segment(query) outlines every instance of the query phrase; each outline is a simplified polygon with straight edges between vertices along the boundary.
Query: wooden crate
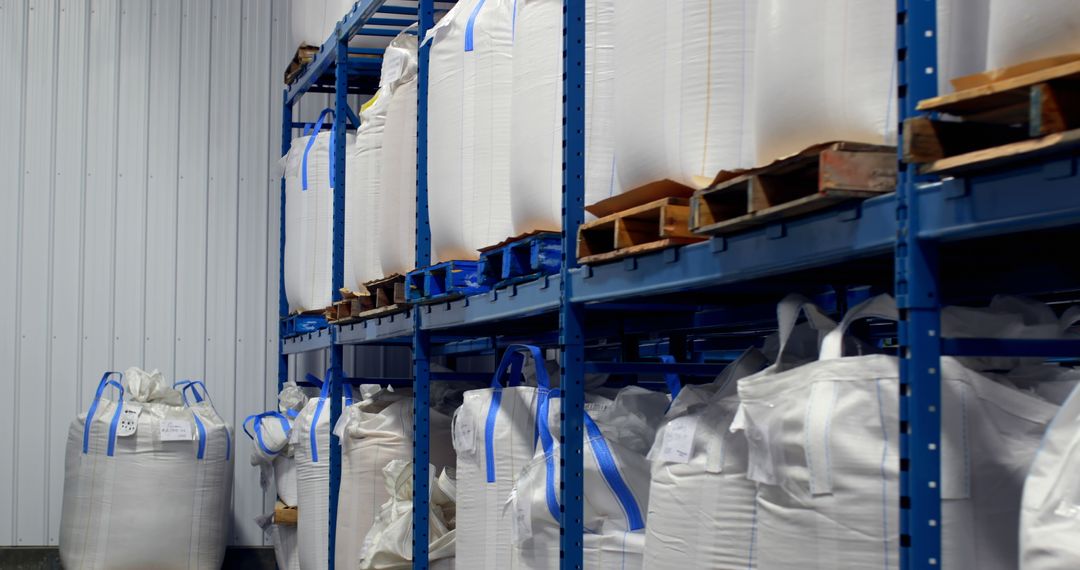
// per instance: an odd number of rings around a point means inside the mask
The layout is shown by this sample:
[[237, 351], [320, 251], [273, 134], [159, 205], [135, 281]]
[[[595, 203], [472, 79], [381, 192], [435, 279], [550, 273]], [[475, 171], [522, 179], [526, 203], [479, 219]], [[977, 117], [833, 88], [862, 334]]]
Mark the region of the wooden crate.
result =
[[947, 173], [982, 168], [1004, 161], [1080, 147], [1080, 61], [1076, 55], [1024, 63], [1010, 68], [959, 79], [955, 83], [968, 87], [953, 93], [921, 101], [918, 110], [937, 113], [948, 120], [915, 117], [905, 121], [902, 145], [904, 161], [919, 164], [922, 173]]
[[847, 142], [832, 142], [813, 146], [797, 154], [780, 159], [766, 166], [746, 170], [722, 172], [708, 188], [697, 191], [691, 199], [691, 229], [696, 234], [726, 234], [778, 220], [806, 214], [847, 200], [867, 198], [894, 191], [896, 183], [896, 151], [894, 147]]
[[668, 197], [615, 213], [581, 225], [578, 233], [577, 252], [579, 263], [597, 263], [704, 240], [690, 232], [688, 224], [689, 206], [687, 199]]

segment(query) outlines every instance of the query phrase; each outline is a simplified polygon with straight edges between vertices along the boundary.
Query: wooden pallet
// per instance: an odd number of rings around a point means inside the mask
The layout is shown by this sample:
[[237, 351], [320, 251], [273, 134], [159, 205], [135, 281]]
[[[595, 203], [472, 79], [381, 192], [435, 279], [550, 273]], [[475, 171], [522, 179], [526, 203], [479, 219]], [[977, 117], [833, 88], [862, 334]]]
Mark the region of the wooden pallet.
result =
[[962, 79], [957, 82], [970, 87], [953, 93], [921, 101], [918, 110], [946, 115], [952, 120], [936, 120], [925, 117], [915, 117], [904, 122], [903, 157], [906, 162], [921, 164], [920, 171], [926, 173], [942, 173], [983, 168], [992, 163], [1043, 153], [1075, 147], [1080, 123], [1080, 61], [1073, 56], [1025, 63], [1015, 67], [979, 75], [985, 82]]
[[284, 74], [284, 81], [285, 85], [291, 85], [301, 74], [306, 66], [313, 61], [320, 49], [319, 47], [309, 46], [305, 44], [298, 47], [297, 51], [289, 65], [288, 65]]
[[406, 298], [407, 302], [424, 304], [447, 301], [467, 295], [488, 291], [489, 288], [481, 284], [478, 276], [479, 262], [470, 260], [451, 260], [411, 271], [406, 276]]
[[578, 261], [582, 263], [597, 263], [699, 241], [704, 239], [690, 233], [687, 221], [689, 216], [689, 207], [687, 199], [670, 197], [657, 200], [600, 218], [581, 225], [578, 234], [577, 249]]
[[295, 506], [288, 506], [280, 501], [275, 502], [274, 515], [274, 523], [284, 525], [296, 525], [298, 520], [298, 508]]
[[559, 233], [546, 231], [534, 231], [504, 241], [496, 245], [481, 249], [477, 274], [479, 280], [478, 285], [493, 288], [498, 288], [515, 283], [521, 283], [538, 278], [543, 275], [558, 273], [561, 265], [561, 237]]
[[896, 182], [896, 151], [894, 147], [847, 142], [831, 142], [813, 146], [797, 154], [780, 159], [766, 166], [746, 170], [721, 172], [710, 187], [695, 192], [691, 200], [690, 227], [694, 233], [710, 235], [731, 233], [778, 220], [800, 216], [847, 200], [867, 198], [894, 191]]
[[364, 285], [373, 301], [372, 305], [357, 315], [362, 319], [374, 318], [408, 310], [411, 306], [406, 299], [406, 279], [404, 275], [394, 274], [384, 278], [367, 282]]
[[371, 299], [369, 295], [365, 293], [360, 293], [342, 289], [342, 300], [335, 302], [325, 310], [325, 316], [330, 325], [337, 325], [346, 324], [356, 321], [359, 313], [371, 307]]

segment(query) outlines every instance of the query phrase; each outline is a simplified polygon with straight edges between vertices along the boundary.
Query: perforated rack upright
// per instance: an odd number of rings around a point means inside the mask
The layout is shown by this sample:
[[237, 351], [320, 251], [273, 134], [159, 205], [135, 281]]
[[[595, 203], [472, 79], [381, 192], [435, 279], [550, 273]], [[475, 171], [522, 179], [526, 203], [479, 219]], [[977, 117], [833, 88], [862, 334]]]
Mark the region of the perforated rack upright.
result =
[[[411, 312], [334, 327], [283, 340], [279, 381], [286, 378], [288, 353], [331, 349], [331, 380], [338, 396], [342, 387], [341, 350], [346, 345], [395, 345], [412, 347], [415, 400], [414, 568], [427, 568], [429, 392], [431, 358], [496, 352], [509, 343], [524, 341], [559, 350], [563, 367], [561, 568], [582, 568], [582, 466], [583, 378], [586, 373], [714, 375], [733, 354], [760, 338], [761, 331], [775, 325], [774, 303], [788, 292], [804, 292], [835, 315], [872, 292], [894, 292], [900, 309], [901, 419], [901, 568], [941, 568], [940, 437], [940, 359], [942, 355], [1080, 356], [1080, 342], [1067, 340], [942, 339], [939, 324], [942, 303], [985, 299], [994, 293], [1061, 294], [1080, 290], [1080, 268], [1053, 253], [1055, 246], [1080, 238], [1080, 188], [1075, 148], [999, 163], [950, 178], [920, 177], [901, 161], [897, 192], [732, 235], [596, 266], [577, 266], [575, 255], [576, 230], [583, 220], [585, 0], [564, 0], [563, 265], [559, 274], [454, 301], [416, 307]], [[934, 0], [897, 0], [897, 80], [900, 122], [916, 115], [916, 101], [933, 96], [938, 88]], [[285, 94], [283, 153], [289, 147], [293, 104], [304, 91], [344, 92], [355, 87], [330, 71], [349, 68], [347, 43], [380, 12], [417, 17], [421, 39], [435, 21], [432, 0], [419, 0], [416, 10], [361, 0], [298, 81]], [[428, 46], [421, 44], [418, 76], [417, 267], [429, 264], [430, 238], [427, 222], [427, 126]], [[342, 284], [342, 192], [335, 190], [334, 289]], [[331, 521], [334, 525], [340, 457], [336, 441], [332, 444]], [[354, 119], [343, 97], [335, 96], [337, 126]], [[337, 152], [336, 179], [344, 182], [343, 152]], [[445, 379], [475, 378], [467, 374], [448, 374]], [[282, 318], [288, 311], [282, 283]], [[340, 410], [340, 398], [335, 396], [334, 422]]]

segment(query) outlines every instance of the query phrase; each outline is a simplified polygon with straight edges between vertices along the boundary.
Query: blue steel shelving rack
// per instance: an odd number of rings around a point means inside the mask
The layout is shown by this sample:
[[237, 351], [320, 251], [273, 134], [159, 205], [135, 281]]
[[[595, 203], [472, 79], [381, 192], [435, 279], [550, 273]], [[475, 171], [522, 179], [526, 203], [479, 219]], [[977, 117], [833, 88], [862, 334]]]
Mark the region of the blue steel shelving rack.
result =
[[[562, 568], [581, 568], [583, 479], [581, 469], [582, 379], [585, 372], [715, 374], [717, 365], [696, 360], [671, 363], [643, 362], [658, 355], [699, 356], [709, 349], [715, 354], [746, 346], [746, 340], [687, 336], [708, 330], [758, 330], [772, 319], [770, 302], [743, 302], [748, 288], [776, 297], [799, 284], [792, 278], [854, 264], [872, 277], [854, 277], [820, 297], [822, 306], [838, 312], [859, 296], [845, 286], [870, 285], [894, 292], [902, 315], [898, 328], [901, 360], [901, 568], [941, 567], [940, 478], [940, 356], [945, 355], [1005, 354], [1021, 356], [1078, 356], [1080, 345], [1077, 341], [1014, 341], [940, 338], [941, 287], [986, 292], [977, 279], [942, 275], [937, 260], [943, 248], [1001, 236], [1080, 227], [1080, 170], [1075, 150], [996, 166], [953, 179], [924, 178], [901, 163], [897, 193], [734, 235], [599, 266], [577, 266], [574, 247], [576, 231], [583, 219], [584, 129], [584, 0], [565, 0], [564, 47], [563, 266], [559, 274], [454, 301], [414, 308], [412, 312], [318, 331], [282, 341], [279, 380], [284, 381], [289, 353], [331, 349], [331, 380], [340, 396], [343, 377], [340, 352], [345, 345], [391, 345], [412, 347], [415, 400], [414, 568], [427, 568], [428, 421], [430, 362], [433, 357], [497, 352], [503, 345], [524, 340], [559, 349], [563, 363]], [[897, 58], [900, 122], [915, 115], [917, 101], [937, 94], [935, 0], [897, 0]], [[289, 148], [295, 98], [309, 90], [342, 93], [354, 87], [336, 75], [331, 88], [325, 78], [331, 69], [349, 69], [347, 40], [376, 21], [379, 12], [416, 17], [421, 38], [434, 22], [433, 0], [418, 0], [416, 9], [382, 6], [382, 0], [360, 0], [298, 82], [285, 93], [283, 153]], [[427, 46], [420, 45], [418, 78], [417, 267], [430, 262], [430, 236], [427, 223]], [[1080, 276], [1043, 273], [1020, 288], [1033, 294], [1080, 287]], [[341, 284], [342, 215], [335, 195], [334, 289]], [[621, 356], [603, 356], [585, 341], [612, 337], [622, 344]], [[342, 96], [335, 97], [336, 126], [355, 119]], [[332, 470], [331, 526], [334, 518], [339, 471]], [[336, 179], [344, 181], [343, 152], [337, 152]], [[711, 299], [696, 305], [680, 297], [702, 293]], [[287, 311], [282, 283], [282, 316]], [[467, 374], [437, 378], [473, 378]]]

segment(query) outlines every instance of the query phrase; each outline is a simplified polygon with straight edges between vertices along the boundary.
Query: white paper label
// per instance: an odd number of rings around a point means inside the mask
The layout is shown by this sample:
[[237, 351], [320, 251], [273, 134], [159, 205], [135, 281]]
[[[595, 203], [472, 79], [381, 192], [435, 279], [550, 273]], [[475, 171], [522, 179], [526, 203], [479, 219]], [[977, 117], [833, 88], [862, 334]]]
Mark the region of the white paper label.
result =
[[660, 451], [659, 460], [668, 463], [688, 463], [693, 449], [693, 441], [698, 421], [698, 416], [684, 416], [672, 420], [665, 428], [663, 445]]
[[185, 420], [175, 420], [165, 419], [160, 421], [160, 440], [164, 442], [169, 441], [192, 441], [192, 427], [191, 423]]
[[475, 427], [470, 416], [464, 414], [463, 417], [459, 417], [454, 436], [456, 451], [459, 453], [468, 453], [473, 451], [475, 447]]
[[527, 501], [523, 497], [520, 501], [518, 495], [519, 489], [515, 486], [512, 490], [506, 504], [509, 508], [513, 517], [512, 522], [512, 539], [516, 542], [522, 542], [532, 537], [532, 523]]
[[141, 406], [136, 404], [126, 404], [121, 413], [116, 433], [118, 437], [124, 437], [133, 435], [136, 431], [138, 424], [138, 418], [141, 411]]

